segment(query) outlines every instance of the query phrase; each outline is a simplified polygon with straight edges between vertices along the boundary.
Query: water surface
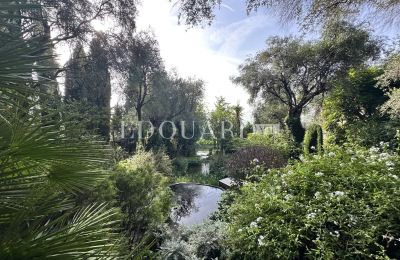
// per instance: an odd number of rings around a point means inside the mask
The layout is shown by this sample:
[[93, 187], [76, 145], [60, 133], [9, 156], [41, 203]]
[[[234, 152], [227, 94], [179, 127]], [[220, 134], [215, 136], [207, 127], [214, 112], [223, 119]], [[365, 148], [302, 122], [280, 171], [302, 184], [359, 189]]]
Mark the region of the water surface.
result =
[[223, 190], [219, 188], [205, 185], [194, 184], [188, 183], [179, 183], [171, 186], [171, 188], [175, 194], [175, 201], [177, 205], [171, 212], [171, 219], [174, 224], [191, 226], [192, 225], [201, 223], [205, 220], [214, 212], [218, 209], [218, 202], [220, 201]]

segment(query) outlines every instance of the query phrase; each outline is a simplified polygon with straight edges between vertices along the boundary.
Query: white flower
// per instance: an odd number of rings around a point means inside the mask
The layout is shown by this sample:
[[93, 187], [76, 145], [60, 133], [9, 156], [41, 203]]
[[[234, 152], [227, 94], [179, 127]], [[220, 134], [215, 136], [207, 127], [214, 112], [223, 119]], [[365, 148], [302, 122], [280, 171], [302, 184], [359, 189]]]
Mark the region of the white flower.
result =
[[388, 176], [393, 178], [397, 180], [398, 178], [399, 180], [399, 177], [393, 174], [389, 174]]
[[388, 160], [390, 157], [391, 156], [387, 153], [381, 153], [380, 155], [380, 159], [383, 160]]
[[311, 219], [316, 217], [316, 213], [312, 212], [314, 213], [309, 213], [307, 216], [308, 219]]
[[321, 195], [321, 193], [319, 192], [317, 192], [314, 194], [315, 198], [319, 198]]
[[311, 150], [315, 150], [315, 146], [311, 146], [311, 148], [310, 146]]
[[330, 194], [331, 197], [339, 196], [343, 196], [345, 193], [341, 191], [335, 191], [331, 193]]
[[257, 227], [257, 223], [253, 221], [253, 222], [250, 223], [250, 227], [252, 228], [256, 228]]
[[265, 240], [264, 236], [260, 235], [258, 239], [258, 245], [260, 246], [264, 246], [265, 245], [264, 238]]
[[238, 232], [242, 232], [243, 230], [244, 229], [239, 229]]
[[369, 150], [370, 153], [375, 153], [379, 152], [379, 148], [375, 147], [371, 147]]
[[331, 153], [328, 153], [329, 158], [330, 157], [334, 157], [336, 154], [333, 152], [329, 152]]
[[263, 218], [264, 217], [258, 217], [256, 220], [256, 222], [260, 222]]
[[315, 172], [315, 176], [320, 177], [324, 175], [325, 174], [321, 172], [317, 172], [316, 174]]
[[253, 161], [254, 163], [258, 163], [260, 161], [256, 158], [254, 158]]
[[395, 166], [394, 162], [390, 161], [387, 161], [386, 164], [387, 167], [391, 167]]
[[289, 175], [293, 174], [293, 172], [294, 171], [290, 170], [287, 172]]
[[290, 194], [286, 194], [288, 195], [285, 195], [284, 199], [285, 197], [285, 200], [290, 200], [293, 196]]
[[380, 143], [380, 147], [384, 148], [388, 148], [389, 147], [389, 143], [387, 142], [385, 142], [381, 141]]
[[337, 237], [339, 237], [340, 236], [339, 231], [336, 231], [332, 232], [334, 233], [330, 232], [330, 235]]

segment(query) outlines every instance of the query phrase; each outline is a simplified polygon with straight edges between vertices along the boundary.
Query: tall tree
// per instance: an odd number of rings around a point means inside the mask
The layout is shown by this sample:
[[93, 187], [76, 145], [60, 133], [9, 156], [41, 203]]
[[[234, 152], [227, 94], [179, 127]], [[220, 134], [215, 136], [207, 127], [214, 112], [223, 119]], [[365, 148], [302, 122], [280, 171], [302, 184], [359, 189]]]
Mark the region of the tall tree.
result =
[[210, 114], [210, 121], [212, 129], [216, 139], [216, 145], [219, 150], [223, 153], [229, 147], [230, 141], [233, 136], [228, 132], [223, 132], [223, 130], [226, 130], [233, 126], [236, 118], [235, 110], [233, 108], [223, 97], [218, 97], [215, 106], [214, 110]]
[[301, 115], [305, 107], [316, 97], [331, 89], [333, 80], [347, 71], [350, 67], [362, 65], [367, 60], [376, 56], [379, 50], [377, 42], [371, 38], [368, 32], [364, 30], [346, 23], [335, 23], [326, 27], [320, 41], [314, 42], [306, 42], [300, 39], [288, 37], [284, 38], [274, 37], [268, 40], [266, 50], [247, 60], [240, 68], [240, 75], [233, 80], [247, 89], [253, 99], [260, 95], [266, 99], [274, 99], [286, 106], [287, 112], [286, 125], [298, 143], [302, 142], [304, 135], [304, 129], [301, 123]]
[[72, 101], [87, 101], [88, 91], [86, 84], [86, 74], [87, 56], [81, 43], [77, 43], [75, 47], [71, 57], [67, 64], [67, 69], [65, 73], [66, 74], [65, 79], [65, 100]]
[[[151, 102], [147, 105], [144, 111], [144, 115], [146, 119], [150, 120], [155, 127], [159, 127], [163, 121], [170, 121], [174, 122], [178, 129], [178, 133], [175, 141], [176, 145], [172, 148], [166, 140], [162, 143], [169, 148], [170, 155], [176, 155], [178, 152], [182, 155], [193, 155], [195, 152], [195, 143], [200, 137], [200, 126], [203, 121], [205, 116], [202, 112], [202, 106], [204, 91], [204, 83], [200, 80], [192, 78], [183, 78], [174, 73], [163, 73], [161, 77], [155, 82], [153, 94]], [[182, 121], [185, 121], [184, 129], [181, 127]], [[167, 129], [170, 133], [172, 129]], [[163, 126], [164, 131], [167, 127]], [[184, 135], [188, 138], [183, 138]]]
[[111, 109], [110, 105], [111, 97], [111, 86], [108, 60], [106, 46], [106, 40], [102, 34], [98, 34], [90, 43], [90, 52], [88, 68], [86, 77], [88, 81], [86, 84], [88, 87], [88, 102], [91, 106], [96, 108], [94, 116], [98, 118], [97, 123], [94, 127], [98, 130], [100, 135], [109, 141], [110, 131]]
[[181, 77], [176, 73], [162, 73], [155, 82], [153, 96], [151, 101], [145, 110], [146, 117], [156, 126], [159, 126], [162, 121], [169, 120], [175, 121], [180, 120], [193, 120], [195, 117], [194, 113], [203, 101], [204, 89], [204, 83], [203, 81], [191, 78], [186, 79]]
[[66, 72], [65, 87], [65, 100], [69, 102], [77, 102], [80, 107], [80, 112], [89, 117], [87, 126], [88, 130], [94, 130], [108, 141], [110, 133], [111, 107], [110, 109], [111, 92], [111, 88], [108, 57], [108, 52], [106, 48], [106, 42], [104, 35], [98, 34], [91, 42], [89, 55], [86, 55], [81, 44], [77, 45], [68, 64], [68, 68]]
[[160, 73], [163, 73], [164, 69], [162, 60], [159, 52], [157, 40], [148, 32], [139, 32], [124, 48], [125, 52], [121, 52], [128, 60], [122, 59], [126, 64], [125, 72], [127, 77], [127, 83], [124, 91], [126, 99], [127, 109], [134, 108], [136, 112], [138, 121], [142, 121], [142, 112], [143, 108], [150, 100], [155, 82]]
[[237, 135], [241, 134], [240, 133], [241, 126], [241, 122], [243, 114], [243, 107], [238, 104], [232, 107], [234, 111], [235, 115], [235, 121], [234, 130]]

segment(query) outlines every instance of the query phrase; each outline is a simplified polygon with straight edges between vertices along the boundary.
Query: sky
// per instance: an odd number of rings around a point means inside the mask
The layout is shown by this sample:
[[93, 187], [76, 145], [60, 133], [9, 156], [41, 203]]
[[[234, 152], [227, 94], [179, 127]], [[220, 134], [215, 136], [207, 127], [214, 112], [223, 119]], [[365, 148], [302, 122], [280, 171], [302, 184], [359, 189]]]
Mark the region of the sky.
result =
[[188, 77], [195, 77], [205, 81], [205, 103], [210, 110], [213, 108], [217, 97], [222, 96], [230, 103], [234, 105], [239, 104], [244, 107], [244, 121], [251, 121], [251, 108], [248, 103], [249, 95], [243, 88], [232, 83], [230, 77], [238, 74], [238, 66], [250, 55], [254, 54], [265, 47], [265, 40], [270, 36], [277, 35], [292, 34], [296, 32], [296, 26], [281, 27], [275, 18], [262, 12], [248, 16], [246, 15], [244, 2], [239, 0], [225, 1], [216, 12], [216, 18], [211, 26], [190, 28], [184, 24], [178, 25], [177, 10], [170, 1], [148, 0], [142, 2], [137, 20], [137, 30], [152, 30], [158, 40], [161, 54], [167, 69], [176, 69], [181, 76]]
[[[248, 57], [255, 54], [266, 47], [265, 42], [267, 38], [274, 36], [299, 35], [298, 27], [295, 22], [284, 25], [273, 15], [261, 9], [257, 13], [253, 13], [248, 16], [245, 11], [245, 0], [224, 0], [222, 5], [216, 11], [216, 16], [211, 26], [190, 28], [184, 24], [178, 25], [177, 9], [169, 0], [143, 0], [138, 9], [139, 13], [137, 19], [137, 30], [152, 30], [159, 43], [160, 53], [165, 63], [167, 70], [175, 69], [182, 77], [195, 77], [205, 82], [205, 102], [209, 110], [213, 108], [217, 97], [222, 96], [233, 105], [239, 104], [244, 107], [244, 121], [252, 121], [252, 108], [248, 103], [249, 95], [243, 88], [232, 83], [230, 78], [238, 73], [238, 67]], [[60, 53], [60, 63], [63, 64], [69, 57], [71, 53], [62, 47]], [[120, 102], [119, 96], [115, 92], [111, 100], [112, 106]], [[99, 23], [93, 25], [102, 31], [107, 25]], [[379, 34], [386, 33], [380, 29]], [[308, 34], [307, 38], [314, 38]]]

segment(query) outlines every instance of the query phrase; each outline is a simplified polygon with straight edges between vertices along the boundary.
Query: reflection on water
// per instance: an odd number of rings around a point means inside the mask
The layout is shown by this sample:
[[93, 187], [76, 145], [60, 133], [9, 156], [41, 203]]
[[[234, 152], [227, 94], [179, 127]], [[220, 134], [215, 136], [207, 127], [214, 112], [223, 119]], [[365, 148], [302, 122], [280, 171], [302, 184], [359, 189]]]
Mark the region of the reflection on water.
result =
[[209, 162], [203, 162], [201, 165], [201, 174], [206, 175], [208, 175], [210, 171], [210, 166]]
[[171, 188], [175, 194], [175, 199], [177, 206], [172, 210], [171, 215], [171, 219], [174, 224], [185, 225], [189, 226], [194, 224], [198, 224], [202, 222], [209, 217], [211, 213], [215, 212], [218, 208], [218, 203], [221, 197], [222, 191], [221, 189], [204, 185], [192, 184], [176, 184], [171, 186]]
[[191, 166], [189, 170], [192, 174], [197, 174], [208, 175], [210, 171], [210, 165], [208, 161], [209, 156], [209, 152], [207, 151], [200, 151], [202, 150], [198, 151], [197, 150], [196, 154], [201, 160], [201, 166]]
[[202, 159], [208, 159], [209, 155], [209, 151], [205, 151], [199, 150], [201, 151], [197, 151], [196, 154], [198, 156]]

